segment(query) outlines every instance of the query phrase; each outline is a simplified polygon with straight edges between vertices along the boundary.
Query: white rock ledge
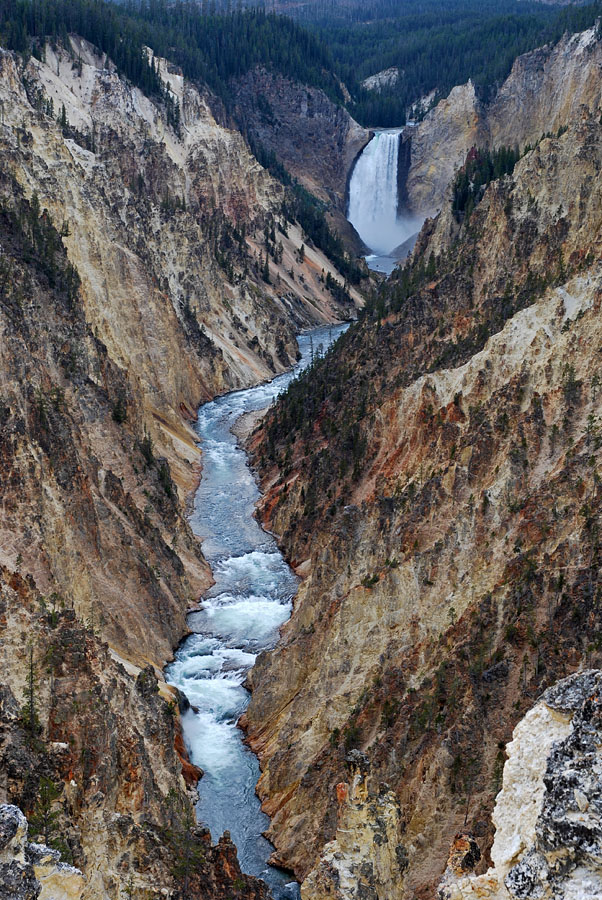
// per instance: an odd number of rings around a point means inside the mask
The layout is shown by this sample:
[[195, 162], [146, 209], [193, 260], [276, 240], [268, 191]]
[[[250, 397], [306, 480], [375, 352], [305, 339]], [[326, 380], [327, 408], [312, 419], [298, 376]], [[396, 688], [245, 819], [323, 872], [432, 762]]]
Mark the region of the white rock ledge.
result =
[[546, 691], [535, 706], [517, 726], [507, 750], [508, 758], [504, 769], [502, 790], [498, 796], [493, 816], [496, 834], [491, 854], [494, 865], [485, 875], [456, 878], [448, 871], [439, 889], [440, 900], [596, 900], [602, 900], [602, 671], [591, 670], [570, 676]]

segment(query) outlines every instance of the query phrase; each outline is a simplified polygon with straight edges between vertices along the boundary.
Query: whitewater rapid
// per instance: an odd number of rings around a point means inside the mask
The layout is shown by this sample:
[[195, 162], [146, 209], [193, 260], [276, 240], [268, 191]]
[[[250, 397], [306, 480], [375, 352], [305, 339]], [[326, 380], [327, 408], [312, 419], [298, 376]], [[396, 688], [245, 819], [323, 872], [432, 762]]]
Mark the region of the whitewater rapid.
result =
[[189, 614], [188, 625], [193, 633], [181, 645], [172, 664], [166, 669], [166, 680], [185, 694], [193, 708], [182, 716], [184, 739], [192, 761], [205, 771], [198, 788], [200, 798], [197, 810], [198, 820], [208, 825], [215, 841], [227, 828], [237, 847], [242, 871], [263, 878], [270, 886], [276, 900], [298, 896], [298, 888], [285, 873], [266, 864], [274, 848], [261, 834], [269, 825], [268, 817], [262, 813], [254, 790], [260, 774], [256, 757], [244, 744], [236, 722], [248, 704], [249, 695], [242, 684], [258, 653], [275, 645], [281, 625], [289, 618], [298, 581], [282, 556], [273, 538], [262, 530], [252, 514], [260, 494], [244, 453], [230, 429], [242, 414], [267, 407], [301, 369], [305, 368], [321, 345], [325, 349], [347, 326], [317, 329], [298, 337], [301, 359], [294, 369], [266, 384], [223, 396], [199, 408], [196, 430], [202, 443], [203, 471], [190, 521], [193, 531], [202, 541], [203, 551], [212, 568], [215, 585], [202, 597], [202, 609]]

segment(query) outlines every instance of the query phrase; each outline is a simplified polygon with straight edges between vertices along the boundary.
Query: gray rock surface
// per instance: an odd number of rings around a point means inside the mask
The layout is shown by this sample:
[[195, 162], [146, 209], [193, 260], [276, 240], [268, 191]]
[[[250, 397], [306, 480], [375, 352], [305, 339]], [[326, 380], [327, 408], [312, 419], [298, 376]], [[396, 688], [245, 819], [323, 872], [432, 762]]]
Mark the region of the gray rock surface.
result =
[[[509, 758], [504, 771], [503, 787], [497, 801], [494, 816], [497, 832], [491, 855], [495, 866], [483, 876], [455, 879], [447, 877], [440, 889], [441, 900], [460, 900], [483, 897], [494, 900], [602, 900], [602, 671], [590, 670], [568, 677], [546, 691], [535, 706], [516, 728], [513, 741], [508, 747]], [[534, 810], [527, 809], [534, 796], [538, 799]], [[536, 764], [529, 772], [529, 760], [536, 758]], [[544, 750], [537, 756], [536, 745]]]
[[84, 886], [84, 880], [81, 872], [73, 867], [61, 862], [59, 852], [42, 844], [27, 843], [28, 822], [18, 806], [3, 804], [0, 808], [0, 900], [79, 900]]

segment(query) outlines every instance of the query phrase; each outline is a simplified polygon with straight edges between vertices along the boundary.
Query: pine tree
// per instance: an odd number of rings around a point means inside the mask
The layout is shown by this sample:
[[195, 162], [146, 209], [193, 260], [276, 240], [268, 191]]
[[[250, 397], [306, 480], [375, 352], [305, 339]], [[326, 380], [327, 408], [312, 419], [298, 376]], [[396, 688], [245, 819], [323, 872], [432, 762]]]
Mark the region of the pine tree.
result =
[[41, 725], [37, 708], [37, 678], [33, 655], [33, 647], [30, 643], [29, 650], [29, 658], [27, 682], [25, 697], [25, 701], [21, 713], [21, 721], [28, 734], [28, 739], [32, 744], [36, 742], [41, 730]]
[[188, 900], [189, 894], [190, 879], [194, 870], [204, 858], [204, 851], [195, 832], [196, 822], [193, 810], [187, 798], [182, 796], [172, 789], [169, 794], [172, 824], [165, 832], [165, 836], [173, 854], [173, 862], [172, 871], [175, 878], [181, 883], [183, 900]]
[[34, 810], [29, 819], [29, 833], [31, 837], [39, 837], [43, 843], [50, 847], [54, 846], [53, 841], [58, 829], [57, 821], [60, 814], [59, 810], [53, 809], [55, 802], [60, 796], [61, 790], [55, 785], [53, 781], [45, 776], [40, 776], [38, 799]]

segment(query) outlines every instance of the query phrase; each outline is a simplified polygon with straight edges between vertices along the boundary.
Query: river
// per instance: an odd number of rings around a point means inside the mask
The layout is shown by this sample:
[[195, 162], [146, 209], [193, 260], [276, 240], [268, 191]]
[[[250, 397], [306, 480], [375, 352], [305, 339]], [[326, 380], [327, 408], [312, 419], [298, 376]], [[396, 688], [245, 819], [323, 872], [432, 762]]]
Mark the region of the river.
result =
[[202, 540], [203, 552], [211, 566], [216, 584], [202, 597], [201, 609], [189, 614], [188, 625], [192, 632], [177, 650], [174, 661], [166, 670], [166, 680], [184, 693], [194, 708], [182, 715], [184, 738], [192, 761], [206, 772], [199, 783], [198, 820], [209, 826], [214, 841], [227, 829], [236, 845], [242, 871], [265, 879], [277, 900], [298, 896], [298, 887], [287, 874], [266, 864], [274, 848], [262, 835], [270, 821], [262, 811], [254, 789], [260, 774], [257, 758], [244, 744], [236, 722], [249, 703], [249, 694], [242, 684], [258, 653], [275, 645], [281, 625], [289, 618], [298, 582], [271, 536], [262, 530], [253, 515], [260, 492], [245, 455], [230, 428], [246, 412], [265, 408], [311, 360], [312, 354], [324, 349], [346, 329], [346, 325], [316, 329], [298, 337], [301, 359], [292, 370], [267, 383], [225, 395], [200, 407], [196, 427], [203, 451], [203, 470], [190, 521], [194, 533]]

